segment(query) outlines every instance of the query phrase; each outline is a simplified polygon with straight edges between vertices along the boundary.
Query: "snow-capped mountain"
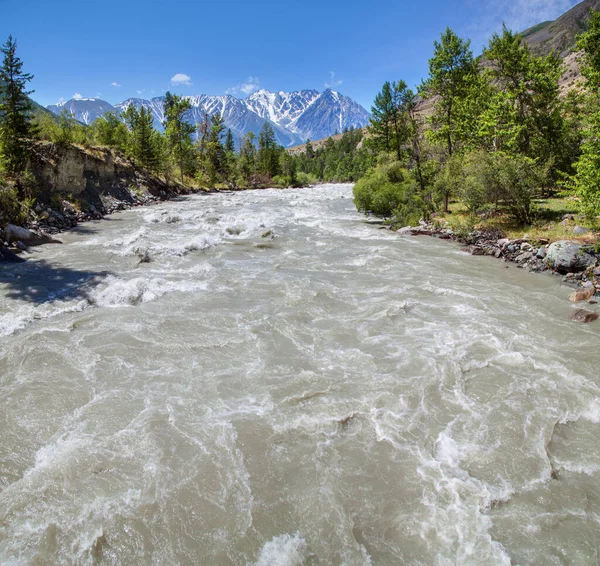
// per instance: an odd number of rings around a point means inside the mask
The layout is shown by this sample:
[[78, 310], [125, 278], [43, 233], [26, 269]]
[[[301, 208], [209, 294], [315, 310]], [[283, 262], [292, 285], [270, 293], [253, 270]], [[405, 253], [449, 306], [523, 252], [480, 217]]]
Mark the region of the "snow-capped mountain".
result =
[[78, 98], [60, 102], [54, 105], [49, 106], [46, 108], [56, 114], [60, 114], [64, 109], [71, 114], [79, 121], [89, 125], [98, 117], [102, 116], [107, 112], [114, 111], [114, 107], [108, 102], [95, 98]]
[[[358, 128], [366, 126], [369, 120], [369, 115], [364, 108], [349, 98], [329, 89], [322, 93], [314, 90], [305, 90], [289, 93], [282, 92], [274, 93], [261, 89], [244, 100], [228, 95], [219, 96], [199, 95], [186, 97], [192, 106], [186, 117], [191, 124], [200, 123], [204, 114], [212, 115], [218, 113], [223, 117], [226, 127], [231, 129], [238, 144], [245, 133], [252, 132], [257, 136], [266, 121], [270, 123], [280, 144], [287, 147], [303, 143], [308, 139], [320, 139], [352, 127]], [[131, 105], [147, 108], [153, 114], [155, 127], [159, 130], [163, 131], [164, 109], [164, 97], [156, 97], [149, 100], [137, 98], [131, 98], [113, 106], [107, 102], [91, 98], [79, 98], [47, 107], [53, 112], [58, 114], [64, 109], [72, 113], [77, 120], [89, 124], [108, 111], [119, 114]]]

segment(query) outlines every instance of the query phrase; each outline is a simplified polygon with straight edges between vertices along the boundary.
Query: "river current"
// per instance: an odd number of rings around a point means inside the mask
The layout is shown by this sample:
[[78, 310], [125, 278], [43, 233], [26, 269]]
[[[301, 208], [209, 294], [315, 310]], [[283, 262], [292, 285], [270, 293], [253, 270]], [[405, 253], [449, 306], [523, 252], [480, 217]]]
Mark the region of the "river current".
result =
[[494, 259], [468, 256], [455, 244], [428, 238], [401, 237], [368, 222], [354, 210], [350, 185], [327, 185], [309, 189], [196, 196], [124, 212], [61, 235], [63, 245], [36, 247], [27, 263], [0, 267], [0, 564], [393, 565], [598, 564], [600, 557], [600, 351], [597, 326], [569, 323], [568, 289], [554, 276], [529, 274]]

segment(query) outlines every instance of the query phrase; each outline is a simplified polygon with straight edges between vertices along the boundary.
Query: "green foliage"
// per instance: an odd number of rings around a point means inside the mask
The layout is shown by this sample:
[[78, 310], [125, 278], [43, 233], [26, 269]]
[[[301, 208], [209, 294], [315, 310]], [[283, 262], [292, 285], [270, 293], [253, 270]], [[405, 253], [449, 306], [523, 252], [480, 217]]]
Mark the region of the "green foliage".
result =
[[92, 123], [91, 127], [93, 140], [96, 144], [117, 149], [121, 151], [125, 151], [128, 143], [128, 130], [124, 123], [112, 112], [108, 112], [103, 116], [98, 118]]
[[258, 142], [257, 165], [259, 172], [272, 178], [281, 173], [280, 164], [280, 156], [281, 150], [276, 141], [274, 130], [268, 122], [265, 122], [260, 132]]
[[582, 71], [587, 80], [586, 89], [587, 94], [588, 112], [584, 120], [583, 140], [581, 156], [575, 165], [574, 187], [581, 199], [581, 209], [588, 218], [593, 221], [600, 212], [600, 47], [600, 11], [591, 11], [588, 30], [579, 37], [577, 46], [584, 52]]
[[420, 92], [423, 96], [432, 97], [438, 97], [433, 116], [429, 120], [431, 126], [430, 135], [434, 143], [444, 144], [449, 157], [461, 140], [460, 132], [461, 128], [455, 124], [460, 115], [469, 115], [464, 106], [465, 101], [471, 100], [470, 94], [471, 88], [478, 74], [478, 67], [470, 48], [470, 41], [460, 38], [448, 27], [439, 41], [434, 42], [434, 55], [429, 61], [429, 76], [421, 85]]
[[180, 179], [183, 184], [185, 173], [193, 173], [195, 162], [194, 150], [191, 136], [194, 132], [195, 128], [185, 120], [185, 113], [191, 109], [190, 101], [180, 96], [167, 92], [165, 96], [164, 107], [164, 111], [165, 119], [163, 123], [165, 129], [165, 133], [171, 158], [178, 166], [180, 170]]
[[419, 193], [417, 183], [412, 175], [397, 161], [385, 156], [377, 167], [372, 169], [362, 178], [357, 182], [353, 189], [354, 201], [358, 211], [387, 218], [393, 217], [394, 223], [408, 224], [417, 223], [420, 218], [428, 217], [430, 211], [430, 207]]
[[160, 136], [153, 127], [153, 120], [151, 112], [144, 107], [138, 110], [135, 106], [130, 105], [121, 115], [126, 124], [129, 129], [129, 133], [126, 145], [126, 153], [141, 167], [156, 171], [160, 168], [162, 152]]
[[33, 75], [23, 72], [23, 63], [16, 54], [17, 43], [10, 35], [8, 40], [0, 49], [4, 56], [0, 72], [0, 166], [8, 175], [17, 176], [25, 170], [32, 146], [32, 137], [35, 132], [31, 122], [33, 106], [28, 96], [34, 91], [26, 91], [26, 84], [33, 79]]
[[14, 186], [0, 186], [0, 224], [8, 223], [23, 224], [27, 221], [29, 213], [34, 202], [33, 197], [24, 197], [20, 196], [18, 188]]

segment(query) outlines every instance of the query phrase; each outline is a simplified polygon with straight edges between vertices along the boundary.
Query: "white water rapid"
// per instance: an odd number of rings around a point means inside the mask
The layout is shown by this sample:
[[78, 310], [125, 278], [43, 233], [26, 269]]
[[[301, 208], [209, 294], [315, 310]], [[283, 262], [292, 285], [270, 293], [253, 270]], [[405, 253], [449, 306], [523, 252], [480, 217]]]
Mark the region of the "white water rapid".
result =
[[269, 190], [191, 197], [122, 213], [61, 235], [64, 244], [35, 248], [26, 264], [0, 266], [0, 564], [19, 564], [396, 565], [598, 564], [600, 547], [600, 344], [597, 326], [569, 323], [568, 289], [554, 276], [529, 274], [494, 259], [465, 255], [456, 244], [429, 238], [400, 237], [367, 221], [354, 210], [350, 185], [328, 185], [304, 190]]

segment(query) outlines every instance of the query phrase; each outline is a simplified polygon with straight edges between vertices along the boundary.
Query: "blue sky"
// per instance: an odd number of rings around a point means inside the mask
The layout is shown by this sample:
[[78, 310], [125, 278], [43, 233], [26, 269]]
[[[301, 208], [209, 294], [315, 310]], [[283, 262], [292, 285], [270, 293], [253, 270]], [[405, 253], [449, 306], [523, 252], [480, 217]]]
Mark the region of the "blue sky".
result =
[[242, 97], [259, 88], [288, 91], [309, 88], [322, 90], [328, 86], [350, 96], [368, 109], [384, 81], [402, 79], [414, 86], [427, 74], [427, 61], [432, 52], [432, 43], [448, 25], [460, 35], [472, 39], [474, 52], [479, 52], [491, 33], [500, 29], [503, 20], [516, 31], [557, 16], [577, 4], [578, 0], [431, 0], [427, 2], [396, 0], [345, 1], [321, 0], [117, 0], [0, 0], [0, 39], [3, 43], [10, 33], [18, 40], [18, 55], [24, 60], [25, 70], [34, 74], [34, 99], [44, 105], [77, 96], [102, 98], [113, 104], [130, 97], [152, 98], [168, 90], [182, 94], [234, 94]]

